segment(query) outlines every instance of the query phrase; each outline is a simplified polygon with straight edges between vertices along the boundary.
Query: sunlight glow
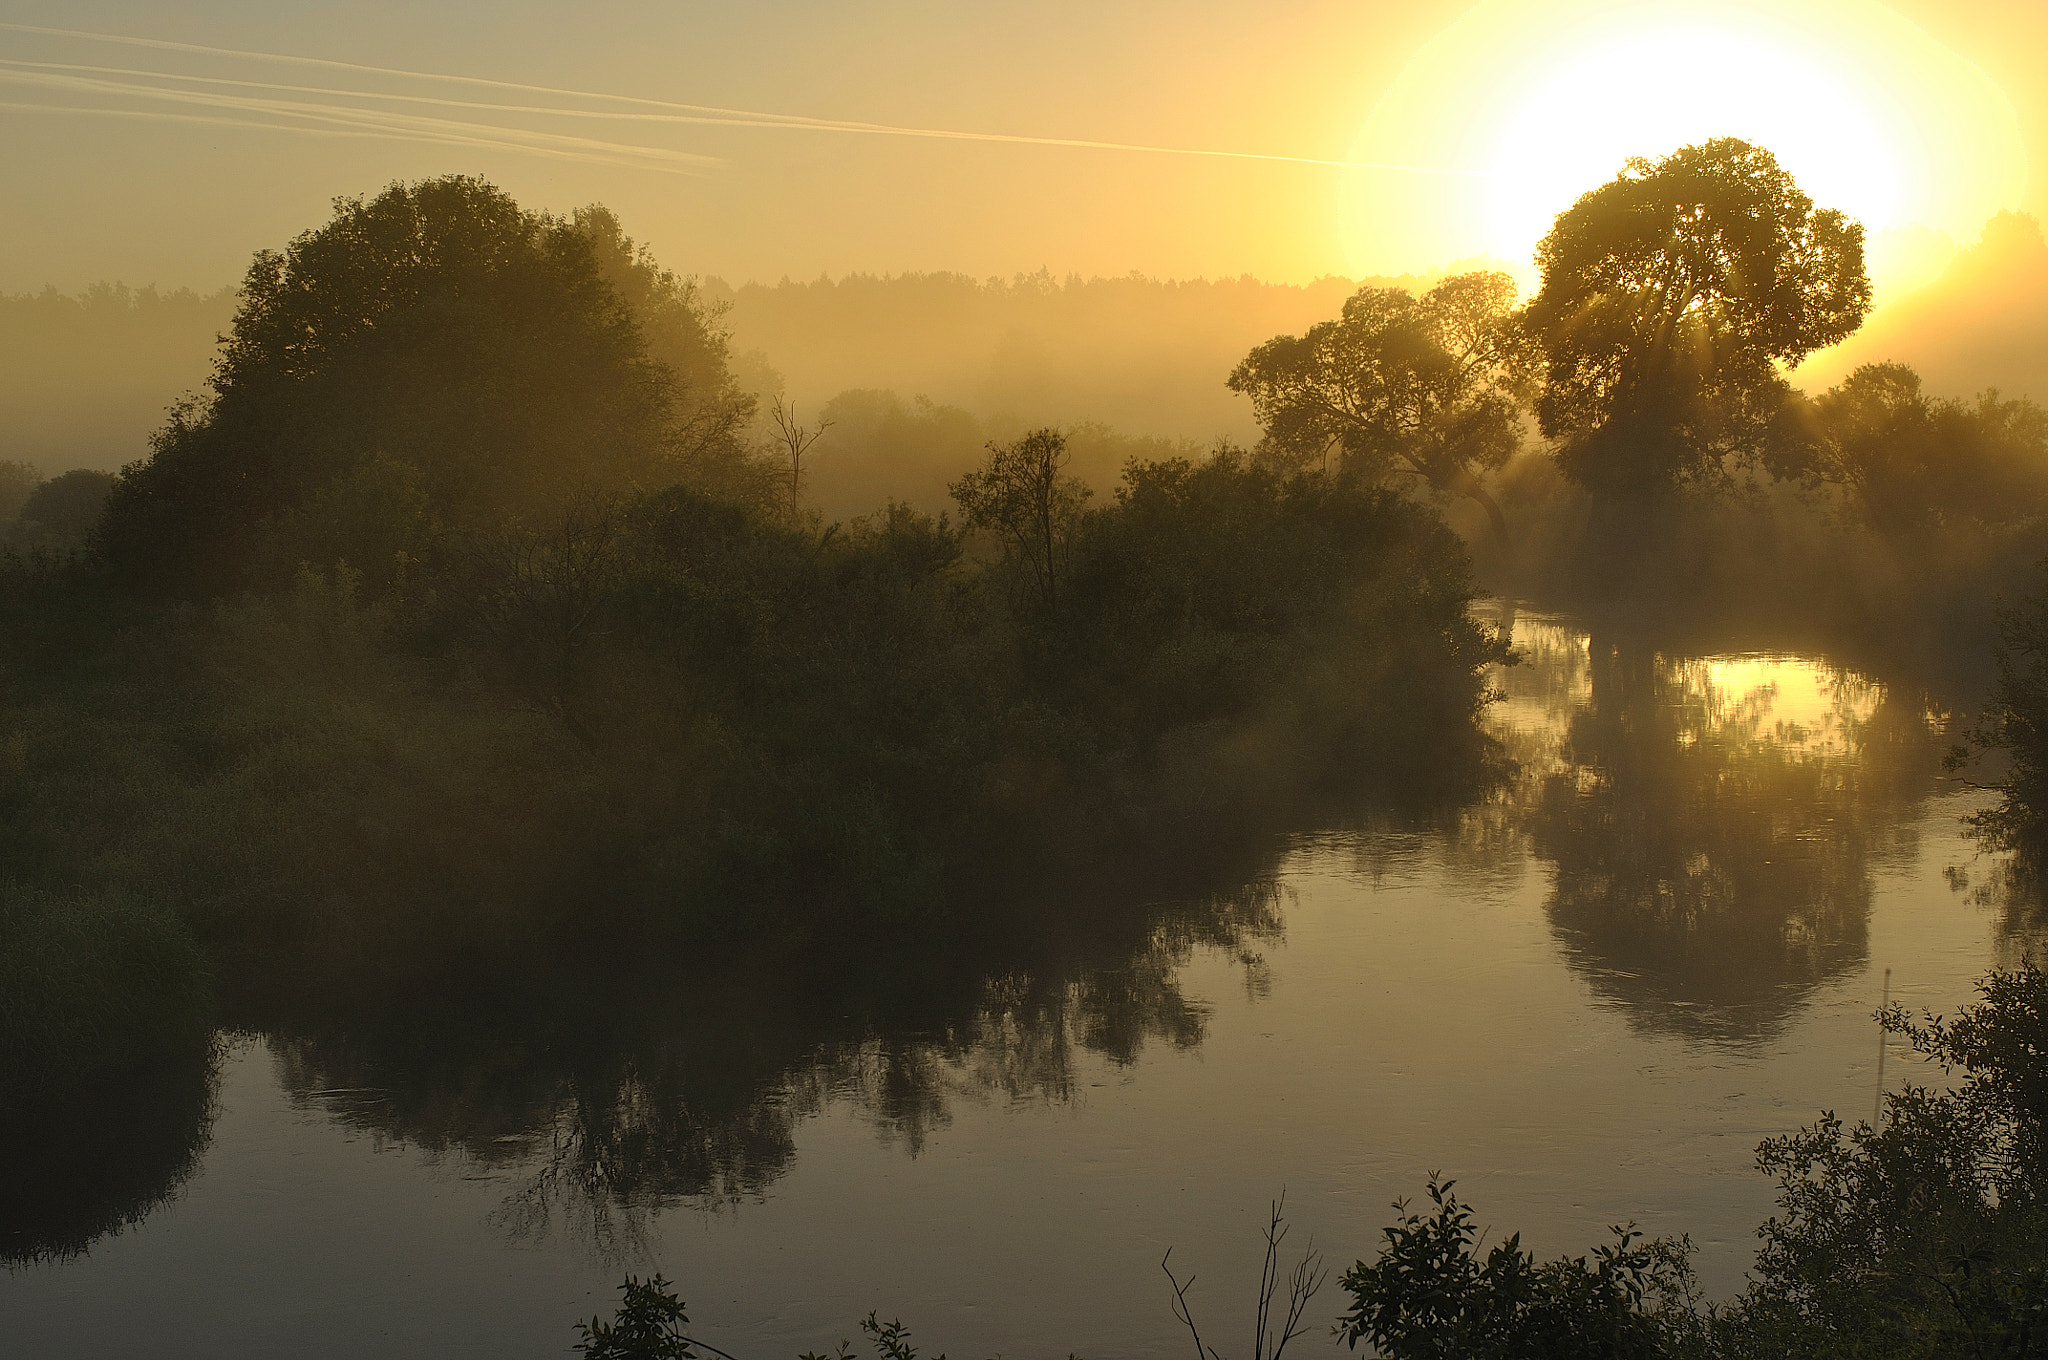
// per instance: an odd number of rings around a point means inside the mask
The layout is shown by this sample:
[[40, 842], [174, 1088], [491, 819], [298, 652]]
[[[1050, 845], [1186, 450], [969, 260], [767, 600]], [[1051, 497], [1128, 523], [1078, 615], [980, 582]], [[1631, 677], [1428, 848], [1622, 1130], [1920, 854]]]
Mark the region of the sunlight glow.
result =
[[1872, 269], [1882, 295], [1921, 281], [1945, 257], [1939, 238], [1970, 240], [1991, 214], [2018, 204], [2028, 172], [2017, 120], [2006, 96], [1981, 71], [1875, 0], [1813, 0], [1801, 5], [1585, 2], [1533, 9], [1507, 0], [1486, 0], [1423, 47], [1384, 95], [1352, 147], [1352, 159], [1404, 159], [1481, 171], [1474, 180], [1399, 184], [1357, 173], [1347, 176], [1342, 203], [1347, 250], [1357, 273], [1426, 270], [1476, 256], [1505, 261], [1533, 285], [1532, 250], [1558, 212], [1620, 171], [1629, 156], [1655, 157], [1714, 136], [1737, 135], [1771, 149], [1820, 206], [1840, 208], [1870, 228]]

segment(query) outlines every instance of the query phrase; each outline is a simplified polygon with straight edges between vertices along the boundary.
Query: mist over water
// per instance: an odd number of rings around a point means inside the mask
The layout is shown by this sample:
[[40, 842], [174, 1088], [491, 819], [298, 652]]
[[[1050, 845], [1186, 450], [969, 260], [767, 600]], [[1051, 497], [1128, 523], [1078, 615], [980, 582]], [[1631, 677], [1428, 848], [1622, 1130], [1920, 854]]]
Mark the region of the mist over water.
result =
[[[1265, 1205], [1284, 1188], [1295, 1224], [1341, 1262], [1372, 1253], [1389, 1208], [1439, 1169], [1540, 1254], [1581, 1251], [1616, 1221], [1694, 1237], [1706, 1287], [1724, 1297], [1739, 1286], [1773, 1187], [1750, 1167], [1755, 1143], [1828, 1109], [1866, 1118], [1876, 1099], [1880, 988], [1912, 1009], [1952, 1010], [1986, 968], [2027, 945], [2030, 926], [1965, 890], [1995, 880], [1960, 822], [1985, 796], [1939, 777], [1950, 721], [1930, 697], [1799, 654], [1677, 656], [1524, 612], [1488, 723], [1516, 764], [1484, 797], [1419, 824], [1358, 812], [1280, 835], [1247, 862], [1093, 888], [1100, 901], [1059, 903], [1066, 926], [924, 958], [904, 948], [781, 974], [722, 959], [648, 978], [627, 959], [540, 958], [493, 995], [249, 1001], [179, 1091], [133, 1090], [133, 1111], [52, 1109], [9, 1134], [10, 1177], [54, 1175], [66, 1194], [9, 1199], [0, 1329], [30, 1353], [558, 1354], [626, 1268], [674, 1278], [705, 1338], [746, 1357], [830, 1346], [873, 1307], [950, 1353], [1165, 1354], [1179, 1347], [1157, 1261], [1168, 1246], [1202, 1278], [1191, 1298], [1220, 1331], [1249, 1307]], [[149, 1147], [112, 1149], [78, 1131], [112, 1126]], [[1926, 1076], [1894, 1050], [1887, 1081]]]

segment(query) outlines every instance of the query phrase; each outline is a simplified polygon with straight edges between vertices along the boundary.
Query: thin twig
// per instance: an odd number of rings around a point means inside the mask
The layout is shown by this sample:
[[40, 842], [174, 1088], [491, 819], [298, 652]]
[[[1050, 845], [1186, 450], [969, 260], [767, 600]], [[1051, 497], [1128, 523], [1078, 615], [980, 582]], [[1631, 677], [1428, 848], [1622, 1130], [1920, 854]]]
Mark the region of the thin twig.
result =
[[1277, 1262], [1279, 1245], [1286, 1232], [1282, 1217], [1285, 1193], [1283, 1188], [1280, 1198], [1270, 1204], [1269, 1223], [1265, 1233], [1266, 1242], [1255, 1321], [1255, 1340], [1253, 1360], [1263, 1360], [1272, 1296], [1278, 1282]]
[[1195, 1281], [1193, 1274], [1184, 1285], [1174, 1276], [1168, 1263], [1171, 1252], [1170, 1246], [1161, 1261], [1162, 1270], [1167, 1274], [1174, 1293], [1173, 1307], [1176, 1318], [1186, 1325], [1197, 1348], [1197, 1360], [1217, 1360], [1215, 1352], [1204, 1346], [1190, 1311], [1185, 1301], [1185, 1295]]
[[678, 1339], [687, 1345], [701, 1348], [727, 1360], [737, 1360], [737, 1358], [719, 1348], [691, 1337], [677, 1333]]

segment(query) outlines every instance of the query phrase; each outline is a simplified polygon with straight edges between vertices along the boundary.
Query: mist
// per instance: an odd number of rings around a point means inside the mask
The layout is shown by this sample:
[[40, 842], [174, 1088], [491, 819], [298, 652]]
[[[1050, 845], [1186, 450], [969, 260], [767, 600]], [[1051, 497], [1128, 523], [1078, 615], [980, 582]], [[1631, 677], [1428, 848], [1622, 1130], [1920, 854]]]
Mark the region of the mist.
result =
[[[553, 207], [475, 172], [388, 179], [266, 237], [235, 287], [0, 297], [0, 1263], [0, 1331], [51, 1353], [173, 1348], [523, 1353], [774, 1354], [857, 1327], [881, 1360], [917, 1352], [1168, 1354], [1222, 1319], [1184, 1273], [1231, 1274], [1265, 1360], [1320, 1327], [1388, 1358], [2026, 1355], [2038, 1348], [2048, 1207], [2040, 1070], [2048, 801], [2048, 248], [2035, 217], [2004, 211], [1924, 289], [1879, 304], [1867, 224], [1816, 194], [1763, 142], [1722, 134], [1633, 156], [1575, 189], [1528, 259], [1309, 281], [910, 271], [732, 283], [605, 200]], [[1040, 154], [1180, 155], [1168, 144], [775, 115], [745, 130], [957, 141]], [[1356, 172], [1383, 163], [1203, 147], [1195, 155]], [[353, 79], [471, 79], [308, 57]], [[188, 43], [180, 59], [298, 60]], [[562, 101], [610, 96], [475, 77]]]
[[1859, 334], [1811, 361], [1801, 372], [1814, 385], [1828, 385], [1864, 362], [1900, 361], [1917, 369], [1933, 391], [1944, 395], [1971, 397], [1988, 388], [2015, 397], [2048, 399], [2048, 258], [2039, 221], [2029, 214], [2007, 211], [1985, 223], [1981, 237], [1958, 251], [1933, 282], [1881, 307]]

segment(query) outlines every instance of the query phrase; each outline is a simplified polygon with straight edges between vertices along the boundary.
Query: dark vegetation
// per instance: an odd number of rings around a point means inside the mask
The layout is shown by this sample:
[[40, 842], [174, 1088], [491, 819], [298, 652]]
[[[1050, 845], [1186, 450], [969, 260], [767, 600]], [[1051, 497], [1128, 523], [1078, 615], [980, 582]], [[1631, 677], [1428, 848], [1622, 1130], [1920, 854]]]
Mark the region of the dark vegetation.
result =
[[2004, 769], [1997, 802], [1976, 816], [1977, 827], [1991, 847], [2014, 852], [2013, 869], [2023, 891], [2031, 892], [2048, 858], [2048, 588], [2035, 593], [2001, 614], [2000, 642], [1995, 655], [1996, 679], [1965, 745], [1957, 745], [1947, 761], [1952, 769], [1970, 766], [1986, 755], [2002, 759]]
[[1091, 506], [1066, 470], [1067, 436], [1046, 429], [997, 445], [957, 490], [965, 525], [898, 505], [847, 525], [806, 511], [794, 476], [748, 442], [754, 403], [732, 377], [714, 309], [635, 246], [601, 208], [563, 220], [525, 211], [481, 182], [447, 178], [337, 205], [333, 221], [254, 261], [207, 394], [175, 408], [146, 459], [123, 470], [84, 536], [55, 531], [83, 473], [31, 486], [15, 513], [20, 548], [4, 558], [0, 830], [10, 911], [75, 916], [67, 932], [9, 931], [6, 965], [32, 980], [9, 999], [40, 1019], [9, 1036], [37, 1083], [147, 1060], [130, 1008], [206, 1015], [205, 997], [332, 971], [423, 988], [581, 940], [805, 950], [975, 922], [1027, 898], [1048, 873], [1202, 831], [1252, 838], [1307, 803], [1397, 791], [1415, 807], [1457, 793], [1487, 758], [1473, 719], [1503, 644], [1466, 614], [1474, 592], [1462, 546], [1438, 515], [1367, 478], [1237, 452], [1130, 462], [1114, 494]]
[[1564, 212], [1538, 250], [1543, 288], [1519, 311], [1503, 276], [1452, 277], [1424, 295], [1368, 287], [1346, 303], [1343, 317], [1258, 347], [1229, 380], [1254, 402], [1269, 456], [1356, 469], [1438, 500], [1466, 531], [1484, 580], [1505, 595], [1572, 608], [1591, 623], [1681, 650], [1815, 647], [1888, 674], [1941, 683], [1970, 703], [1987, 677], [1999, 602], [2030, 590], [2048, 545], [2048, 411], [1989, 390], [1968, 401], [1931, 395], [1906, 365], [1869, 362], [1817, 396], [1793, 388], [1784, 370], [1855, 331], [1870, 303], [1861, 227], [1813, 204], [1764, 150], [1725, 138], [1630, 167]]
[[[1469, 799], [1499, 767], [1475, 723], [1506, 639], [1473, 621], [1471, 559], [1436, 504], [1485, 517], [1474, 551], [1511, 592], [1579, 606], [1631, 643], [1595, 650], [1594, 702], [1572, 722], [1572, 771], [1541, 782], [1531, 825], [1558, 872], [1552, 927], [1609, 982], [1655, 993], [1674, 949], [1720, 1006], [1694, 1010], [1701, 1033], [1768, 1024], [1784, 993], [1861, 957], [1862, 840], [1827, 761], [1745, 756], [1740, 712], [1692, 712], [1655, 642], [1747, 624], [1750, 645], [1808, 639], [1929, 673], [1966, 673], [2048, 540], [2048, 415], [2024, 400], [1932, 398], [1905, 366], [1873, 363], [1809, 398], [1783, 369], [1852, 332], [1869, 306], [1860, 227], [1812, 204], [1764, 151], [1726, 139], [1632, 166], [1563, 215], [1542, 248], [1543, 290], [1521, 311], [1498, 274], [1356, 293], [1338, 318], [1257, 346], [1230, 375], [1265, 437], [1204, 452], [1087, 429], [996, 428], [958, 409], [851, 391], [805, 424], [778, 399], [772, 449], [713, 302], [653, 262], [601, 208], [554, 219], [469, 179], [396, 186], [253, 263], [207, 394], [183, 403], [121, 476], [0, 471], [0, 1063], [72, 1125], [149, 1138], [134, 1184], [11, 1191], [0, 1252], [15, 1260], [76, 1251], [173, 1191], [205, 1135], [216, 1025], [264, 1029], [309, 1089], [395, 1069], [421, 1044], [483, 1094], [452, 1140], [481, 1148], [546, 1131], [553, 1149], [522, 1210], [749, 1192], [787, 1164], [791, 1108], [763, 1111], [758, 1077], [856, 1053], [849, 1012], [1044, 1039], [1020, 1080], [1057, 1083], [1074, 1040], [1117, 1053], [1192, 1023], [1151, 961], [1189, 939], [1255, 939], [1261, 917], [1212, 894], [1191, 914], [1050, 908], [1055, 889], [1206, 853], [1227, 862], [1298, 818], [1420, 813]], [[1951, 1022], [1883, 1018], [1958, 1081], [1890, 1096], [1877, 1128], [1822, 1121], [1759, 1152], [1782, 1191], [1749, 1292], [1713, 1307], [1692, 1293], [1685, 1244], [1619, 1237], [1586, 1257], [1539, 1263], [1513, 1239], [1481, 1252], [1470, 1209], [1441, 1181], [1345, 1279], [1344, 1338], [1392, 1356], [2038, 1355], [2048, 1351], [2040, 1197], [2044, 980], [2030, 965], [1987, 981], [1984, 1003]], [[2005, 613], [1994, 688], [1972, 740], [2012, 769], [1982, 830], [2031, 864], [2048, 806], [2048, 596]], [[943, 451], [982, 438], [979, 466], [919, 465], [961, 518], [900, 502], [832, 523], [815, 508], [828, 431]], [[928, 995], [900, 981], [748, 1026], [748, 977], [915, 943], [957, 965]], [[658, 1278], [583, 1330], [587, 1354], [693, 1354], [681, 1307]], [[921, 1129], [929, 1048], [883, 1054], [877, 1117]], [[724, 1039], [760, 1045], [728, 1080], [668, 1091], [651, 1078]], [[1048, 937], [1094, 932], [1121, 967], [1020, 969]], [[397, 1130], [446, 1096], [430, 1081], [370, 1121]], [[537, 963], [595, 956], [604, 1002]], [[1744, 942], [1761, 930], [1809, 944], [1760, 970]], [[884, 1360], [912, 1360], [906, 1332], [868, 1319]], [[1674, 942], [1649, 904], [1715, 923]], [[1652, 727], [1668, 762], [1611, 756]], [[161, 1128], [106, 1105], [142, 1092]], [[1703, 816], [1684, 790], [1733, 789]]]
[[2028, 965], [1987, 978], [1980, 1002], [1951, 1018], [1912, 1019], [1895, 1006], [1878, 1017], [1886, 1031], [1906, 1036], [1945, 1080], [1885, 1094], [1882, 1122], [1849, 1126], [1830, 1112], [1800, 1132], [1766, 1140], [1758, 1150], [1758, 1168], [1779, 1184], [1779, 1212], [1758, 1229], [1762, 1244], [1748, 1290], [1725, 1305], [1707, 1306], [1692, 1290], [1686, 1241], [1643, 1242], [1628, 1228], [1590, 1256], [1537, 1264], [1513, 1237], [1481, 1254], [1472, 1213], [1447, 1184], [1431, 1183], [1429, 1212], [1408, 1214], [1386, 1231], [1387, 1244], [1373, 1264], [1361, 1263], [1342, 1280], [1354, 1303], [1340, 1326], [1346, 1340], [1394, 1357], [1851, 1357], [2024, 1357], [2048, 1354], [2048, 1172], [2043, 1159], [2048, 1102], [2041, 1057], [2048, 1044], [2048, 974]]
[[76, 469], [45, 480], [35, 468], [21, 462], [0, 463], [0, 547], [21, 555], [79, 550], [85, 545], [96, 523], [114, 478], [109, 474], [88, 469]]
[[[1345, 1345], [1397, 1360], [1759, 1360], [1765, 1357], [2016, 1360], [2048, 1354], [2048, 1088], [2040, 1057], [2048, 1045], [2048, 974], [2029, 965], [1986, 978], [1979, 1003], [1950, 1018], [1913, 1019], [1895, 1005], [1878, 1015], [1885, 1031], [1906, 1036], [1943, 1079], [1885, 1094], [1882, 1121], [1849, 1126], [1830, 1112], [1800, 1131], [1763, 1142], [1757, 1167], [1779, 1183], [1778, 1212], [1757, 1229], [1762, 1244], [1748, 1289], [1725, 1304], [1703, 1300], [1691, 1275], [1689, 1239], [1646, 1240], [1629, 1225], [1585, 1255], [1538, 1261], [1514, 1235], [1487, 1247], [1474, 1212], [1447, 1180], [1432, 1178], [1422, 1208], [1400, 1202], [1377, 1257], [1356, 1262], [1339, 1280], [1350, 1302], [1333, 1329]], [[615, 1321], [580, 1324], [584, 1352], [624, 1360], [665, 1360], [722, 1352], [688, 1336], [683, 1306], [660, 1277], [644, 1283], [629, 1277]], [[1276, 1205], [1257, 1300], [1254, 1356], [1275, 1359], [1295, 1336], [1323, 1278], [1313, 1246], [1287, 1274], [1278, 1255], [1284, 1231]], [[1198, 1360], [1217, 1360], [1186, 1308], [1186, 1287], [1169, 1269], [1171, 1315], [1190, 1330]], [[899, 1322], [879, 1331], [872, 1313], [863, 1324], [885, 1360], [908, 1335]]]

